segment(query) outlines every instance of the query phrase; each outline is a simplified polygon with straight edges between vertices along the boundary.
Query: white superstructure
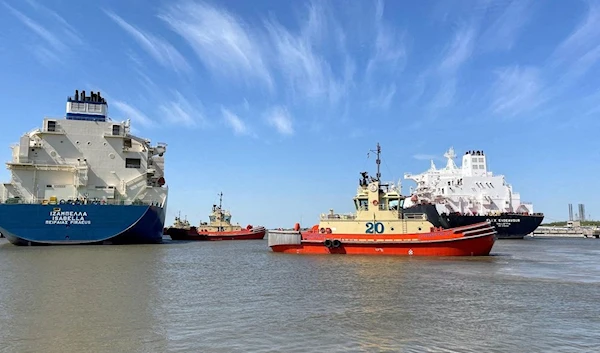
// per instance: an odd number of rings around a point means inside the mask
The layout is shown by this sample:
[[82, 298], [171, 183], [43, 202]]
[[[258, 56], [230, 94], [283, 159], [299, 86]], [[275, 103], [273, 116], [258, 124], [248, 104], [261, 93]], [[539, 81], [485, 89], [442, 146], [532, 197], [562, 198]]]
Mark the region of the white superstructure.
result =
[[75, 97], [67, 97], [66, 118], [44, 118], [42, 127], [22, 135], [18, 143], [12, 146], [12, 160], [6, 164], [11, 173], [11, 181], [0, 185], [0, 201], [18, 203], [59, 203], [68, 201], [125, 204], [140, 202], [154, 204], [165, 207], [168, 191], [164, 177], [164, 159], [163, 155], [166, 151], [166, 144], [151, 146], [150, 141], [130, 134], [130, 121], [116, 122], [107, 117], [108, 104], [99, 92], [86, 96], [84, 92], [75, 91]]
[[533, 204], [522, 202], [519, 193], [514, 192], [511, 185], [507, 184], [503, 175], [495, 175], [487, 170], [487, 160], [483, 151], [467, 151], [462, 158], [462, 164], [459, 168], [454, 162], [455, 154], [454, 149], [450, 148], [444, 155], [448, 159], [445, 168], [437, 169], [432, 159], [430, 169], [423, 173], [414, 175], [409, 173], [404, 175], [404, 179], [416, 181], [416, 189], [411, 188], [411, 199], [405, 201], [405, 207], [409, 207], [416, 202], [425, 201], [436, 204], [437, 212], [486, 215], [510, 212], [515, 213], [533, 213]]

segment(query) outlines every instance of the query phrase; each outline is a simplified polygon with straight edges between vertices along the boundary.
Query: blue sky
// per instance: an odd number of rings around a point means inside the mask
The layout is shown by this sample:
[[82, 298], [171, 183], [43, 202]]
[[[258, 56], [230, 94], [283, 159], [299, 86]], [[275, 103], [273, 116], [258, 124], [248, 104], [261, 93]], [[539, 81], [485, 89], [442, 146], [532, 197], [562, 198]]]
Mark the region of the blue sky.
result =
[[[0, 158], [10, 160], [10, 146], [21, 134], [40, 125], [44, 116], [63, 117], [66, 97], [76, 89], [100, 90], [108, 100], [110, 115], [115, 121], [131, 118], [136, 134], [168, 144], [166, 181], [170, 187], [168, 224], [179, 211], [194, 224], [206, 218], [220, 191], [224, 193], [224, 206], [232, 210], [234, 221], [277, 227], [292, 226], [298, 219], [307, 227], [317, 222], [318, 215], [331, 209], [350, 212], [360, 170], [374, 171], [374, 160], [366, 155], [379, 141], [383, 149], [382, 179], [397, 180], [405, 173], [425, 171], [433, 157], [441, 167], [445, 150], [452, 145], [460, 156], [466, 150], [485, 150], [491, 171], [506, 175], [508, 182], [550, 220], [566, 219], [568, 203], [584, 203], [590, 216], [600, 218], [598, 199], [600, 103], [599, 71], [600, 45], [600, 3], [589, 1], [371, 1], [202, 1], [111, 0], [100, 2], [56, 0], [0, 0], [0, 103], [3, 126], [0, 138]], [[8, 170], [0, 171], [1, 180], [9, 180]]]

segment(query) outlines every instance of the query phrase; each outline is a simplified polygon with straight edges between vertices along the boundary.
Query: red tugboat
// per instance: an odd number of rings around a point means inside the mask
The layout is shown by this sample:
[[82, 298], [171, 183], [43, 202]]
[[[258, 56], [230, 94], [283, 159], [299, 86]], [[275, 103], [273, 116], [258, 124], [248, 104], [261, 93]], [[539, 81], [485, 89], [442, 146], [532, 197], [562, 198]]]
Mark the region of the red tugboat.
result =
[[380, 178], [380, 157], [381, 149], [378, 143], [376, 153], [377, 173], [375, 178], [369, 177], [367, 172], [363, 172], [354, 201], [356, 213], [348, 214], [336, 214], [331, 209], [329, 214], [322, 214], [319, 223], [306, 231], [300, 231], [300, 224], [296, 224], [293, 231], [285, 231], [269, 230], [268, 245], [275, 252], [302, 254], [355, 254], [421, 256], [484, 256], [489, 254], [496, 240], [496, 230], [486, 221], [465, 226], [447, 229], [436, 227], [428, 218], [434, 215], [423, 213], [404, 214], [403, 209], [404, 198], [393, 183], [381, 183]]
[[201, 222], [199, 227], [191, 226], [187, 220], [182, 221], [180, 217], [176, 217], [174, 225], [165, 229], [164, 234], [170, 236], [172, 240], [198, 240], [202, 241], [219, 240], [250, 240], [263, 239], [266, 233], [266, 229], [261, 226], [254, 227], [250, 225], [243, 229], [239, 224], [231, 225], [231, 216], [230, 212], [222, 208], [222, 193], [219, 193], [220, 199], [219, 205], [213, 205], [212, 211], [209, 217], [209, 222]]

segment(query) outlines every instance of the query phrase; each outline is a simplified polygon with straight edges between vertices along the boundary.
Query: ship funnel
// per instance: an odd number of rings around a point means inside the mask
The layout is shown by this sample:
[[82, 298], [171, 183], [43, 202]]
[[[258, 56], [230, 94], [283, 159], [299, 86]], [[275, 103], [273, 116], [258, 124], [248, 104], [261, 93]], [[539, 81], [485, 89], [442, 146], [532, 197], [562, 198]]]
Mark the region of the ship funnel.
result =
[[77, 89], [76, 88], [75, 93], [74, 99], [77, 101], [79, 100], [79, 93]]
[[85, 90], [82, 90], [81, 95], [81, 101], [85, 101], [86, 97], [85, 96]]

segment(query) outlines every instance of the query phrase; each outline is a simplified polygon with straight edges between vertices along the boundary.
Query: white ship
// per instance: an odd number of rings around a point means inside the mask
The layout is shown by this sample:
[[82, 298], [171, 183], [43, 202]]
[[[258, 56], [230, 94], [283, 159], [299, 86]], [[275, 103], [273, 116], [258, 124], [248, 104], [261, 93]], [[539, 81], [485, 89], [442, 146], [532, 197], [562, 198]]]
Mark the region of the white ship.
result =
[[11, 173], [11, 181], [0, 185], [0, 232], [12, 243], [17, 245], [111, 243], [161, 243], [168, 191], [164, 177], [164, 156], [166, 144], [151, 145], [149, 140], [130, 134], [130, 120], [120, 122], [112, 121], [107, 115], [108, 104], [99, 92], [86, 96], [84, 92], [75, 91], [75, 95], [67, 99], [65, 118], [44, 118], [42, 127], [31, 131], [21, 136], [18, 144], [12, 146], [12, 160], [6, 164]]
[[438, 212], [448, 220], [449, 226], [458, 226], [480, 222], [482, 220], [488, 220], [496, 226], [499, 238], [520, 238], [532, 232], [543, 221], [543, 214], [534, 213], [533, 204], [529, 202], [523, 202], [519, 193], [513, 191], [512, 186], [506, 182], [504, 175], [495, 175], [487, 169], [486, 155], [481, 151], [467, 151], [462, 158], [462, 164], [459, 168], [454, 161], [456, 155], [452, 147], [444, 155], [447, 159], [446, 167], [437, 169], [432, 159], [430, 169], [420, 174], [405, 173], [404, 179], [416, 182], [416, 188], [411, 188], [411, 198], [406, 201], [404, 206], [407, 210], [420, 204], [434, 204]]

